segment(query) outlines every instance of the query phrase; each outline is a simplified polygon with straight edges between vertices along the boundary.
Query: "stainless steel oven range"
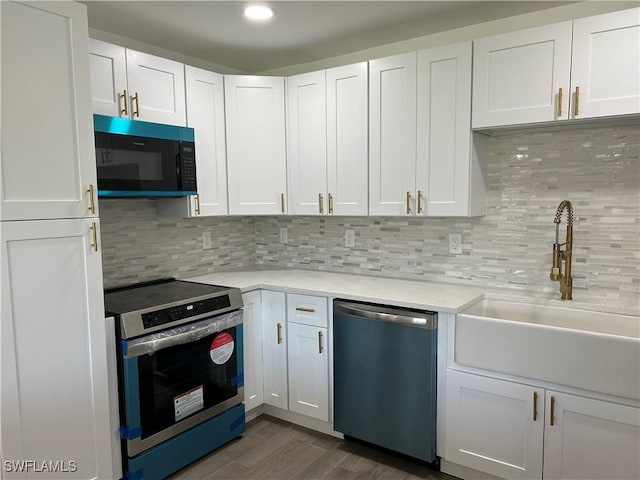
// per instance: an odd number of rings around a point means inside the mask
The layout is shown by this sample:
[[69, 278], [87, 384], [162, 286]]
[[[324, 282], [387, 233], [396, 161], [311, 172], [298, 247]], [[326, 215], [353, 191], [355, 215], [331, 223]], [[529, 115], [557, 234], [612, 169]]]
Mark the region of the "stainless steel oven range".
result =
[[162, 479], [231, 440], [244, 432], [243, 351], [242, 299], [239, 289], [168, 279], [164, 279], [105, 291], [105, 308], [108, 316], [115, 316], [118, 362], [119, 401], [124, 479]]

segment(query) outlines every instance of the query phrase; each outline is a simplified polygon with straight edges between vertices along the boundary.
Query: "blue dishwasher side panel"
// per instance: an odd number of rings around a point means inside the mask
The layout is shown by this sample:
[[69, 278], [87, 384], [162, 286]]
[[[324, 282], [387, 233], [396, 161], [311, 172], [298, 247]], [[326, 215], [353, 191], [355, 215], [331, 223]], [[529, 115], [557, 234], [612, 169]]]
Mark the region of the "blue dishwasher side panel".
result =
[[336, 312], [334, 316], [334, 429], [347, 435], [429, 462], [436, 461], [436, 365], [437, 331], [367, 319]]

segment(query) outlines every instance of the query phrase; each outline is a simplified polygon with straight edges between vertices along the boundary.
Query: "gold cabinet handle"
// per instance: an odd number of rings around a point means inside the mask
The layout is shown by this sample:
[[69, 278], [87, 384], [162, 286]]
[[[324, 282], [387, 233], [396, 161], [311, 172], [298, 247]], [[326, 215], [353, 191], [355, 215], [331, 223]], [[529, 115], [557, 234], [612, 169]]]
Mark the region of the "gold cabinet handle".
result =
[[554, 396], [551, 396], [550, 401], [550, 425], [553, 426], [554, 424], [555, 418], [555, 400]]
[[322, 333], [320, 330], [318, 333], [318, 340], [319, 354], [322, 354], [323, 350], [322, 341]]
[[138, 92], [134, 92], [136, 93], [131, 97], [133, 103], [134, 100], [135, 102], [135, 109], [133, 112], [133, 116], [138, 118], [140, 117], [139, 108], [139, 96]]
[[417, 213], [420, 214], [425, 212], [423, 212], [422, 201], [423, 196], [421, 190], [418, 190], [417, 193]]
[[537, 392], [534, 391], [533, 394], [533, 421], [537, 421], [538, 412], [537, 409], [538, 396]]
[[97, 229], [97, 227], [96, 222], [92, 222], [90, 228], [92, 235], [92, 240], [91, 247], [96, 253], [98, 250]]
[[558, 98], [557, 113], [557, 117], [560, 118], [561, 118], [562, 114], [562, 105], [563, 93], [563, 89], [561, 88], [559, 88], [558, 93]]
[[411, 195], [409, 191], [407, 191], [406, 194], [406, 212], [407, 214], [411, 214]]
[[277, 344], [281, 344], [282, 343], [282, 339], [281, 332], [282, 327], [281, 323], [277, 323]]
[[318, 194], [319, 209], [319, 213], [322, 214], [323, 214], [323, 197], [321, 193]]
[[329, 193], [328, 196], [329, 212], [327, 213], [332, 214], [333, 214], [333, 197], [331, 193]]
[[580, 93], [579, 88], [580, 87], [576, 86], [575, 91], [574, 114], [574, 117], [577, 117], [579, 114], [579, 95]]
[[123, 108], [120, 109], [120, 114], [126, 116], [124, 117], [128, 116], [128, 98], [127, 91], [128, 90], [124, 89], [122, 94], [119, 95], [119, 96], [123, 103]]
[[281, 207], [281, 213], [285, 213], [285, 202], [284, 193], [281, 193], [280, 199]]
[[89, 205], [88, 209], [91, 214], [95, 214], [95, 211], [94, 186], [90, 183], [86, 191], [88, 193], [89, 197]]
[[196, 215], [200, 215], [201, 213], [200, 199], [199, 194], [196, 194], [195, 199], [195, 211]]
[[314, 313], [315, 311], [315, 309], [302, 307], [296, 307], [296, 311], [306, 312], [309, 313]]

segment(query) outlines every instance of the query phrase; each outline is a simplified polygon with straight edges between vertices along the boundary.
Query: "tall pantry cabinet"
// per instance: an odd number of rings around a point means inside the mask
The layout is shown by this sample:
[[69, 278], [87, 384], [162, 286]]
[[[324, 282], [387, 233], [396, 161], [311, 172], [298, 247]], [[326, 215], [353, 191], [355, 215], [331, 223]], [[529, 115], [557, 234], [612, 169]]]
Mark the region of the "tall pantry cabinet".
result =
[[88, 57], [88, 34], [86, 6], [73, 2], [27, 3], [1, 2], [1, 114], [2, 128], [0, 170], [1, 174], [0, 197], [1, 275], [0, 382], [1, 435], [3, 479], [32, 478], [47, 467], [46, 477], [70, 479], [118, 478], [121, 474], [117, 459], [116, 421], [109, 403], [107, 346], [102, 289], [102, 276]]

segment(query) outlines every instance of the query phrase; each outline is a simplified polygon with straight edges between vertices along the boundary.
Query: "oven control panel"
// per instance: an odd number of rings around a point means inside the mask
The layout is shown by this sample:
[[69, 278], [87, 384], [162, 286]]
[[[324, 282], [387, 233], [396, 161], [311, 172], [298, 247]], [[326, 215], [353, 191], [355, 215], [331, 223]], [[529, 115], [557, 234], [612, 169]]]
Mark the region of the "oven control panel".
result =
[[197, 316], [208, 313], [214, 315], [220, 310], [231, 307], [230, 295], [226, 294], [204, 300], [200, 300], [155, 311], [145, 313], [141, 315], [144, 328], [147, 329]]

